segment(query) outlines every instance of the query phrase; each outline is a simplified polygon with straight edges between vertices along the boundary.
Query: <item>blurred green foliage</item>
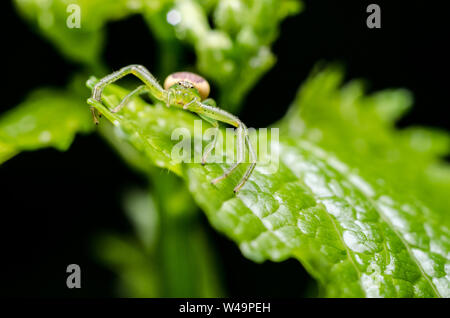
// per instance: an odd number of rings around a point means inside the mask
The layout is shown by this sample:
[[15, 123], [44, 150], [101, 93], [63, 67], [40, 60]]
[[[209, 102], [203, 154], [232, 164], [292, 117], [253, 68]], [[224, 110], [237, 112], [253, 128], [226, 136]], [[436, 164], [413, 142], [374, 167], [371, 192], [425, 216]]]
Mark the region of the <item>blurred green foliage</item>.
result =
[[[63, 0], [14, 0], [19, 12], [63, 53], [68, 58], [87, 65], [94, 71], [102, 70], [100, 57], [105, 35], [104, 28], [105, 24], [133, 14], [141, 13], [158, 42], [159, 62], [154, 71], [166, 76], [177, 67], [187, 67], [179, 64], [180, 42], [187, 43], [194, 48], [197, 59], [197, 67], [200, 73], [217, 84], [219, 89], [219, 104], [232, 111], [236, 111], [249, 91], [261, 76], [275, 64], [275, 57], [269, 48], [277, 37], [280, 24], [286, 17], [299, 13], [302, 7], [300, 0], [131, 0], [80, 0], [75, 2], [80, 8], [81, 28], [67, 28], [67, 21], [70, 15], [67, 11], [68, 2]], [[139, 48], [139, 43], [146, 39], [135, 39], [135, 46], [128, 49]], [[132, 33], [129, 38], [135, 38]], [[213, 24], [208, 23], [210, 18]]]
[[132, 237], [124, 237], [113, 234], [102, 234], [97, 241], [98, 257], [120, 277], [117, 295], [127, 297], [217, 297], [225, 295], [221, 286], [220, 277], [217, 273], [217, 264], [210, 245], [206, 239], [205, 234], [198, 221], [199, 211], [179, 178], [170, 175], [156, 184], [151, 194], [147, 191], [135, 190], [126, 194], [124, 202], [124, 209], [135, 230]]
[[[101, 51], [104, 44], [104, 26], [108, 21], [120, 19], [134, 12], [135, 12], [133, 4], [136, 1], [78, 0], [73, 2], [61, 0], [56, 1], [48, 0], [15, 0], [14, 2], [18, 10], [27, 21], [36, 27], [37, 31], [47, 38], [69, 59], [89, 65], [95, 69], [101, 63], [100, 58]], [[72, 3], [78, 5], [80, 9], [80, 27], [69, 28], [67, 22], [73, 12], [68, 6]]]
[[[205, 1], [179, 0], [171, 13], [180, 18], [175, 20], [176, 37], [193, 45], [197, 56], [197, 66], [201, 73], [218, 84], [221, 94], [218, 101], [225, 109], [236, 111], [246, 94], [254, 85], [260, 77], [274, 65], [275, 58], [271, 51], [270, 46], [278, 35], [279, 26], [282, 20], [288, 16], [299, 12], [301, 8], [300, 2], [295, 0], [247, 0]], [[211, 15], [215, 28], [211, 27], [208, 21], [208, 14]], [[212, 2], [216, 2], [216, 6], [211, 6]]]

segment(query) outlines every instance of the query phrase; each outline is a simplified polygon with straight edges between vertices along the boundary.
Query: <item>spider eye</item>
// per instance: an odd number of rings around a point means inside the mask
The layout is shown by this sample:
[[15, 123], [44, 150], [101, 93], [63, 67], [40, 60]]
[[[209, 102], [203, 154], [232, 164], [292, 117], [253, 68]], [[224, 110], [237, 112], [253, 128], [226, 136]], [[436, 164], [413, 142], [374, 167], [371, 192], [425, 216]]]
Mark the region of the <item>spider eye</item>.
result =
[[210, 86], [208, 82], [202, 77], [196, 74], [189, 72], [179, 72], [171, 74], [167, 77], [164, 83], [164, 88], [167, 89], [176, 84], [180, 84], [184, 82], [188, 82], [199, 91], [200, 96], [202, 100], [206, 99], [209, 95], [210, 91]]
[[193, 88], [195, 87], [191, 82], [184, 80], [183, 81], [179, 81], [177, 84], [182, 86], [186, 88]]

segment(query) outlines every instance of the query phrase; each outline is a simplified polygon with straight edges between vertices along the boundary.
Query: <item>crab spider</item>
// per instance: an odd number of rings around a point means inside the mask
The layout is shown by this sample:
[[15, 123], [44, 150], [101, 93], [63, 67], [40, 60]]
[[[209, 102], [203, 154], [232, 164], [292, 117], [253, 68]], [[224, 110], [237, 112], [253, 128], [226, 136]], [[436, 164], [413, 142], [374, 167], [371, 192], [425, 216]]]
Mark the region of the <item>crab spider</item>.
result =
[[[207, 81], [199, 75], [188, 72], [180, 72], [169, 75], [164, 82], [164, 88], [160, 86], [156, 79], [146, 68], [141, 65], [130, 65], [104, 77], [94, 86], [91, 98], [88, 99], [95, 124], [98, 124], [98, 119], [96, 115], [94, 105], [101, 102], [102, 92], [105, 87], [131, 73], [141, 80], [145, 84], [138, 87], [123, 98], [119, 105], [109, 111], [114, 113], [120, 111], [133, 96], [143, 94], [150, 94], [161, 102], [165, 103], [167, 107], [174, 106], [195, 113], [208, 122], [217, 130], [219, 129], [219, 121], [230, 125], [236, 127], [237, 139], [237, 161], [219, 177], [211, 181], [213, 185], [229, 176], [244, 161], [245, 155], [245, 147], [247, 146], [251, 163], [245, 172], [239, 183], [235, 186], [234, 191], [236, 193], [240, 190], [249, 178], [255, 167], [256, 163], [256, 156], [249, 139], [247, 127], [235, 116], [217, 107], [213, 99], [207, 98], [210, 91], [210, 87]], [[214, 139], [207, 147], [202, 158], [202, 164], [204, 165], [208, 156], [212, 151], [216, 145], [217, 138], [215, 133]]]

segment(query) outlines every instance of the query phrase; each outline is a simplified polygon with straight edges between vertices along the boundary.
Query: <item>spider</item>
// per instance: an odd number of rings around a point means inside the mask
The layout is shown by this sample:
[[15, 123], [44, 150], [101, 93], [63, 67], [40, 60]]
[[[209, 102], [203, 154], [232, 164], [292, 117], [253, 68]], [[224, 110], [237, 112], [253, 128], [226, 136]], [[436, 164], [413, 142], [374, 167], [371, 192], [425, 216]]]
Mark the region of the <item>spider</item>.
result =
[[[104, 77], [94, 86], [91, 98], [87, 101], [90, 106], [94, 121], [98, 125], [98, 119], [96, 115], [94, 105], [101, 102], [102, 92], [105, 87], [131, 73], [141, 80], [145, 84], [139, 86], [124, 97], [118, 105], [109, 111], [115, 113], [121, 110], [129, 101], [133, 96], [143, 94], [150, 94], [158, 100], [164, 103], [167, 107], [174, 106], [195, 113], [201, 118], [211, 124], [217, 132], [219, 127], [219, 121], [230, 125], [236, 127], [237, 143], [237, 161], [219, 177], [212, 180], [211, 183], [215, 184], [229, 176], [243, 162], [245, 155], [245, 146], [247, 146], [249, 152], [250, 164], [240, 181], [233, 190], [235, 194], [242, 188], [254, 170], [256, 163], [256, 156], [249, 139], [248, 130], [244, 123], [235, 116], [216, 106], [216, 102], [212, 99], [208, 98], [210, 91], [210, 85], [204, 78], [196, 74], [188, 72], [179, 72], [169, 75], [164, 82], [164, 88], [162, 88], [155, 78], [144, 66], [134, 64], [125, 67]], [[205, 164], [208, 156], [216, 146], [217, 138], [217, 133], [216, 133], [213, 140], [205, 149], [202, 159], [202, 165]]]

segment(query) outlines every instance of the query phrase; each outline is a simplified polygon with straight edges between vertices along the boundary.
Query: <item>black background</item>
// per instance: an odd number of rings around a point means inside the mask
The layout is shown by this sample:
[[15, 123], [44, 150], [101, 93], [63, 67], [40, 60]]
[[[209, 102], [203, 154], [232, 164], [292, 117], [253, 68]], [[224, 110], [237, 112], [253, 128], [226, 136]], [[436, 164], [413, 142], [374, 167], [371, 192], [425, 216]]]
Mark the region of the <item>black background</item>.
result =
[[[50, 149], [21, 154], [0, 166], [1, 230], [0, 294], [14, 296], [113, 296], [114, 275], [99, 264], [93, 256], [92, 238], [101, 231], [128, 233], [131, 229], [120, 207], [122, 190], [137, 185], [145, 186], [145, 181], [138, 175], [133, 173], [97, 135], [78, 137], [68, 152], [63, 153]], [[253, 128], [265, 126], [282, 117], [294, 97], [299, 84], [306, 78], [317, 61], [337, 61], [346, 67], [348, 79], [365, 78], [370, 91], [401, 86], [412, 91], [415, 97], [414, 107], [399, 123], [399, 128], [416, 123], [449, 129], [448, 98], [449, 50], [446, 46], [449, 36], [445, 9], [437, 5], [444, 2], [408, 1], [376, 1], [382, 8], [382, 29], [368, 29], [365, 25], [367, 1], [306, 1], [306, 9], [300, 15], [286, 20], [282, 25], [281, 35], [273, 49], [278, 58], [278, 63], [259, 83], [248, 96], [241, 119]], [[31, 90], [43, 86], [64, 86], [79, 66], [65, 61], [52, 46], [38, 35], [19, 18], [8, 1], [2, 1], [2, 76], [4, 81], [0, 113], [20, 103]], [[210, 229], [208, 234], [217, 247], [217, 252], [224, 274], [223, 281], [230, 295], [292, 296], [304, 294], [312, 282], [296, 261], [291, 260], [280, 264], [268, 263], [257, 265], [243, 258], [234, 244]], [[112, 70], [131, 63], [144, 64], [150, 68], [157, 62], [152, 36], [141, 17], [135, 16], [108, 25], [108, 37], [104, 55], [107, 64]], [[69, 290], [65, 287], [66, 265], [77, 262], [83, 269], [83, 289]], [[95, 167], [99, 160], [115, 171], [114, 177]], [[132, 49], [123, 49], [123, 43], [129, 44]], [[283, 105], [278, 109], [272, 109], [271, 105]], [[280, 94], [266, 94], [277, 90]]]

